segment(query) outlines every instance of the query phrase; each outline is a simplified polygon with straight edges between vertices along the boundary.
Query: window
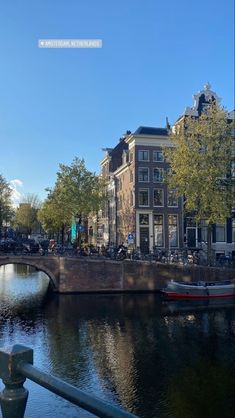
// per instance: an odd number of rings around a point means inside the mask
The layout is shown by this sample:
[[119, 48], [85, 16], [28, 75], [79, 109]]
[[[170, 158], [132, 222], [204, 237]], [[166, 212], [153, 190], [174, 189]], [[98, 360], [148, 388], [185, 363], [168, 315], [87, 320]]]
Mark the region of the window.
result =
[[118, 178], [116, 183], [117, 193], [120, 189], [121, 191], [122, 185], [120, 177], [119, 180]]
[[232, 242], [235, 242], [235, 219], [232, 219]]
[[168, 203], [167, 203], [169, 207], [178, 207], [178, 199], [176, 193], [176, 191], [174, 190], [168, 190]]
[[163, 189], [154, 189], [153, 194], [154, 192], [153, 200], [154, 207], [155, 206], [164, 206], [164, 193]]
[[127, 150], [124, 150], [122, 154], [122, 164], [126, 164], [128, 159], [128, 157]]
[[156, 182], [163, 182], [163, 169], [161, 168], [154, 168], [153, 171], [153, 181]]
[[130, 182], [133, 182], [133, 172], [134, 171], [130, 170]]
[[149, 225], [149, 215], [147, 214], [139, 214], [139, 224], [142, 225]]
[[163, 215], [154, 215], [154, 245], [157, 247], [163, 247], [164, 245], [163, 227]]
[[149, 180], [149, 169], [146, 167], [140, 167], [138, 170], [138, 181], [143, 182], [148, 182]]
[[133, 194], [131, 190], [130, 193], [130, 206], [133, 206]]
[[156, 162], [162, 162], [164, 161], [163, 152], [161, 151], [153, 151], [153, 161]]
[[139, 191], [139, 206], [149, 206], [149, 190], [147, 189], [143, 189]]
[[138, 160], [141, 161], [149, 161], [149, 151], [147, 150], [139, 150], [138, 153]]
[[219, 242], [219, 241], [222, 242], [226, 241], [226, 234], [225, 230], [226, 232], [225, 225], [223, 224], [217, 224], [216, 227], [216, 241]]
[[201, 241], [203, 242], [207, 242], [207, 224], [205, 220], [203, 220], [200, 222], [201, 234]]
[[186, 227], [196, 227], [197, 225], [195, 219], [191, 217], [186, 217]]
[[168, 215], [168, 232], [169, 244], [169, 248], [178, 246], [178, 220], [177, 215]]
[[[235, 157], [235, 141], [233, 138], [232, 145], [232, 157]], [[233, 137], [235, 137], [235, 129], [234, 127], [232, 134]]]

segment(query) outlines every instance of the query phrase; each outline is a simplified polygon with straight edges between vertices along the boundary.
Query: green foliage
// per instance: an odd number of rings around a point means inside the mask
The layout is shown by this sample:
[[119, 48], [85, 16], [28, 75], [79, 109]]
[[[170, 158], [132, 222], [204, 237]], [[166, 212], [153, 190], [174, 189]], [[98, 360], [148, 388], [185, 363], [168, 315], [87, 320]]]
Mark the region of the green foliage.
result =
[[105, 198], [105, 192], [104, 181], [95, 174], [87, 170], [83, 159], [75, 158], [70, 166], [66, 165], [60, 164], [56, 182], [53, 189], [48, 189], [48, 196], [41, 208], [38, 215], [39, 220], [41, 221], [45, 230], [49, 232], [55, 232], [65, 225], [71, 224], [72, 218], [78, 214], [85, 219], [91, 212], [95, 212], [99, 210]]
[[6, 222], [6, 223], [12, 220], [14, 213], [12, 206], [11, 198], [12, 194], [12, 190], [9, 184], [1, 174], [0, 176], [0, 227], [2, 227], [3, 223]]
[[16, 214], [14, 222], [15, 227], [17, 228], [20, 233], [31, 234], [33, 229], [38, 228], [39, 226], [37, 218], [37, 215], [38, 209], [34, 207], [29, 203], [20, 203], [20, 204], [16, 211]]
[[228, 125], [226, 112], [216, 105], [213, 105], [197, 119], [187, 118], [184, 125], [179, 126], [177, 131], [171, 135], [172, 147], [164, 150], [165, 156], [170, 165], [171, 169], [167, 177], [167, 182], [170, 188], [177, 190], [178, 195], [184, 195], [186, 211], [193, 212], [197, 221], [207, 219], [208, 224], [225, 222], [226, 218], [231, 215], [232, 203], [232, 180], [230, 175], [231, 171], [231, 149], [232, 145], [231, 126]]

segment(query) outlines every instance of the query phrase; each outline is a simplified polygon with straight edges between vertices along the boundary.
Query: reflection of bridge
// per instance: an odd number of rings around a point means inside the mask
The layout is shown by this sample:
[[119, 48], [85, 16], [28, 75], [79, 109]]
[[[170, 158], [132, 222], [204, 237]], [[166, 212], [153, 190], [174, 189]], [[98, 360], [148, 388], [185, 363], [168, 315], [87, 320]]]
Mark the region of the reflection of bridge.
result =
[[50, 256], [30, 255], [31, 256], [23, 255], [18, 256], [12, 255], [0, 256], [0, 265], [13, 264], [26, 264], [44, 272], [49, 276], [52, 290], [56, 292], [64, 293], [89, 292], [152, 291], [160, 290], [166, 286], [166, 282], [170, 279], [190, 281], [203, 280], [214, 280], [233, 279], [235, 275], [234, 268], [227, 269], [213, 268], [198, 266], [181, 266], [170, 264], [171, 265], [141, 261], [137, 261], [125, 260], [122, 262], [104, 259], [94, 259], [87, 257], [75, 258]]

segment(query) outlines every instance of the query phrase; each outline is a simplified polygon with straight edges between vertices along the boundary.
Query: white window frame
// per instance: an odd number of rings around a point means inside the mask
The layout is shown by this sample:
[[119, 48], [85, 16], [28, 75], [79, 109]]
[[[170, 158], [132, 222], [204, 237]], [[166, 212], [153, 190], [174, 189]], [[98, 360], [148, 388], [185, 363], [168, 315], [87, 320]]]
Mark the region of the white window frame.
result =
[[[154, 151], [153, 152], [153, 162], [162, 162], [163, 164], [164, 160], [164, 156], [162, 151], [160, 150], [156, 150]], [[157, 153], [161, 153], [162, 155], [162, 159], [159, 159], [155, 158], [155, 154], [157, 158]]]
[[[153, 191], [153, 206], [156, 207], [164, 207], [164, 189], [162, 188], [154, 188]], [[162, 192], [162, 205], [155, 205], [154, 202], [154, 191], [157, 190], [161, 190]]]
[[[163, 181], [164, 173], [164, 169], [160, 167], [154, 167], [153, 170], [153, 182], [156, 183], [163, 183], [164, 179]], [[162, 173], [161, 177], [163, 178], [161, 180], [157, 180], [155, 179], [154, 170], [158, 170]]]
[[[225, 223], [223, 224], [224, 223], [220, 223], [216, 224], [216, 242], [227, 242], [227, 228]], [[219, 228], [219, 227], [224, 229], [224, 240], [218, 240], [217, 237], [217, 228]]]
[[[168, 243], [169, 249], [171, 248], [175, 248], [179, 247], [179, 219], [178, 214], [173, 213], [169, 213], [167, 216], [167, 227], [168, 239]], [[176, 228], [177, 226], [177, 241], [176, 245], [170, 245], [169, 232], [169, 216], [173, 216], [176, 217], [177, 221]]]
[[[153, 223], [154, 239], [154, 246], [157, 248], [164, 248], [165, 246], [165, 236], [164, 219], [164, 214], [162, 214], [154, 213], [153, 216]], [[156, 245], [156, 243], [155, 236], [156, 238], [155, 231], [155, 226], [158, 226], [154, 224], [154, 217], [155, 215], [163, 217], [162, 218], [162, 233], [163, 241], [163, 245], [159, 246]]]
[[[145, 183], [149, 182], [149, 168], [147, 167], [138, 167], [138, 182]], [[139, 170], [141, 170], [142, 169], [147, 170], [148, 174], [148, 180], [140, 180], [139, 177]]]
[[235, 241], [235, 220], [233, 217], [232, 222], [232, 243], [234, 243]]
[[176, 197], [176, 201], [177, 201], [176, 205], [170, 205], [169, 202], [169, 196], [171, 192], [176, 192], [175, 190], [171, 189], [167, 189], [167, 206], [171, 208], [178, 208], [178, 197]]
[[[149, 207], [150, 200], [149, 197], [150, 197], [149, 194], [149, 188], [140, 188], [138, 192], [138, 201], [139, 207]], [[148, 192], [148, 204], [146, 205], [141, 205], [140, 202], [140, 192], [143, 192], [146, 191]]]
[[[144, 162], [143, 161], [149, 162], [149, 150], [143, 149], [144, 150], [140, 149], [142, 150], [138, 150], [138, 161]], [[146, 159], [140, 159], [140, 153], [142, 152], [147, 152], [148, 158]]]
[[[139, 227], [149, 227], [150, 223], [150, 217], [149, 213], [139, 213]], [[147, 216], [148, 216], [148, 223], [146, 224], [141, 224], [140, 220], [140, 216], [144, 216], [142, 215]]]

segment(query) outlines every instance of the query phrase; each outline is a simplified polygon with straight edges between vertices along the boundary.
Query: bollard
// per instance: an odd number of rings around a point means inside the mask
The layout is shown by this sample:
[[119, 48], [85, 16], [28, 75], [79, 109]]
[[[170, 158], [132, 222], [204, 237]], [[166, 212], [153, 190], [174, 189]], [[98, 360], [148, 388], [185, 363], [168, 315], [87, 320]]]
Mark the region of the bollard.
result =
[[0, 349], [0, 376], [2, 379], [5, 386], [4, 390], [0, 393], [0, 398], [2, 414], [3, 418], [23, 418], [24, 416], [27, 401], [28, 397], [28, 390], [23, 387], [25, 380], [27, 379], [17, 372], [17, 367], [21, 362], [25, 362], [33, 364], [33, 350], [27, 347], [20, 345], [15, 345], [10, 348], [4, 348]]

